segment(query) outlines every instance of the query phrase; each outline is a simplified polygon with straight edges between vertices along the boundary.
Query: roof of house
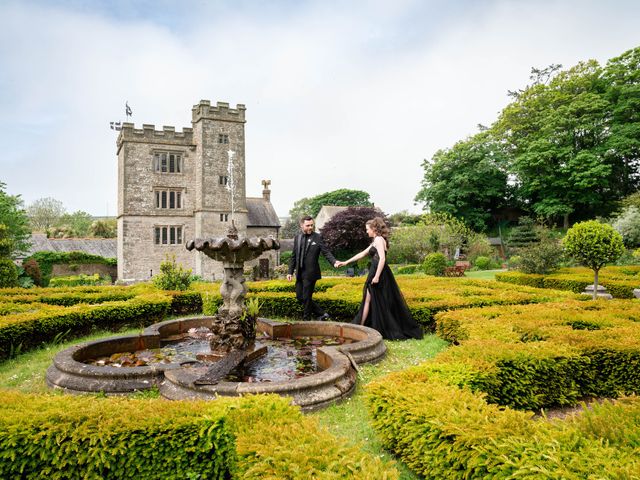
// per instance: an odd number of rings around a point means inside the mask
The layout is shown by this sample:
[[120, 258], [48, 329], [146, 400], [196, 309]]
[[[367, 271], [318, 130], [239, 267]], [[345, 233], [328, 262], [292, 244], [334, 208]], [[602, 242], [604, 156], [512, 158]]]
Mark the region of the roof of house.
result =
[[107, 258], [117, 258], [117, 246], [115, 238], [106, 239], [98, 238], [79, 238], [57, 239], [47, 238], [45, 234], [38, 233], [30, 235], [31, 246], [24, 256], [25, 258], [36, 252], [43, 251], [57, 251], [61, 252], [78, 251], [101, 256]]
[[265, 199], [262, 197], [257, 198], [247, 197], [246, 202], [248, 214], [248, 220], [247, 227], [274, 227], [279, 228], [281, 225], [278, 217], [270, 201]]
[[316, 229], [320, 230], [324, 225], [327, 222], [334, 216], [338, 213], [345, 210], [350, 207], [345, 206], [341, 206], [323, 205], [317, 215], [315, 219]]

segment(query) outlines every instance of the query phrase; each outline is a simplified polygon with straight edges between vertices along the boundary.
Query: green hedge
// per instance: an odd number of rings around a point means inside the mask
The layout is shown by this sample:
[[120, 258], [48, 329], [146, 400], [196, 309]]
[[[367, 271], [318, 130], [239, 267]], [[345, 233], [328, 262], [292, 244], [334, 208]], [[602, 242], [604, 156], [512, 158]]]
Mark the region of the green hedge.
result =
[[553, 422], [533, 419], [533, 414], [488, 404], [483, 397], [468, 390], [408, 371], [403, 374], [394, 375], [368, 387], [369, 408], [373, 426], [385, 447], [399, 456], [411, 469], [427, 478], [440, 479], [482, 478], [501, 479], [610, 479], [626, 480], [640, 478], [640, 458], [637, 454], [640, 444], [640, 400], [636, 397], [621, 400], [614, 404], [607, 402], [565, 422]]
[[0, 406], [0, 478], [102, 479], [155, 478], [257, 479], [311, 478], [320, 479], [398, 479], [398, 473], [392, 464], [384, 464], [379, 458], [363, 452], [359, 446], [349, 446], [333, 437], [326, 429], [319, 427], [316, 420], [304, 416], [297, 407], [289, 406], [289, 399], [276, 396], [255, 396], [206, 402], [202, 401], [169, 402], [160, 399], [144, 400], [68, 396], [64, 395], [28, 395], [3, 390]]
[[[640, 398], [633, 396], [616, 403], [597, 406], [568, 422], [532, 421], [533, 413], [520, 410], [538, 410], [558, 406], [574, 406], [581, 398], [614, 397], [640, 394], [640, 304], [626, 300], [592, 302], [570, 301], [532, 305], [499, 306], [442, 312], [436, 316], [438, 334], [456, 345], [437, 355], [434, 360], [379, 380], [368, 387], [368, 403], [374, 426], [386, 447], [396, 452], [415, 471], [429, 478], [640, 478], [640, 458], [636, 455], [640, 444]], [[619, 424], [608, 423], [607, 414], [621, 420]]]
[[51, 395], [27, 395], [5, 391], [0, 406], [0, 478], [50, 479], [197, 478], [226, 479], [235, 463], [234, 438], [227, 425], [225, 406], [212, 402], [175, 402]]
[[[571, 291], [575, 293], [583, 293], [587, 285], [592, 285], [594, 278], [593, 271], [586, 268], [581, 267], [577, 268], [565, 268], [547, 275], [527, 274], [516, 271], [505, 272], [496, 274], [496, 280], [501, 282], [536, 287]], [[633, 290], [640, 287], [640, 266], [628, 266], [620, 267], [613, 266], [603, 268], [599, 274], [599, 283], [615, 298], [634, 298]]]
[[69, 307], [52, 307], [34, 312], [26, 312], [0, 317], [0, 360], [9, 357], [11, 352], [24, 351], [37, 347], [44, 343], [49, 342], [61, 334], [67, 334], [71, 337], [83, 335], [97, 329], [115, 329], [124, 325], [134, 325], [142, 327], [158, 322], [167, 316], [171, 311], [171, 297], [159, 294], [147, 294], [125, 301], [110, 302], [97, 305], [80, 304]]
[[40, 267], [42, 286], [47, 286], [51, 277], [53, 265], [58, 264], [102, 264], [110, 266], [116, 266], [117, 262], [115, 258], [107, 258], [97, 255], [88, 254], [80, 251], [64, 252], [56, 252], [43, 251], [37, 252], [23, 260], [23, 264], [30, 260], [35, 260]]

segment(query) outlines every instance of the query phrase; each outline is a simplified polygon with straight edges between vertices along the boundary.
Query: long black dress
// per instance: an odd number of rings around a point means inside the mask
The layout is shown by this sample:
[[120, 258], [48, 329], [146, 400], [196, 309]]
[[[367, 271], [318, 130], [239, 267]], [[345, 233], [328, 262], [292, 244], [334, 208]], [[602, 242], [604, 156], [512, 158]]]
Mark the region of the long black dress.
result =
[[365, 321], [364, 325], [375, 329], [380, 332], [385, 339], [396, 340], [413, 338], [420, 339], [423, 335], [422, 329], [413, 318], [403, 297], [391, 270], [385, 261], [378, 283], [373, 285], [371, 281], [376, 273], [380, 258], [375, 247], [371, 246], [368, 253], [371, 258], [371, 264], [363, 292], [363, 299], [359, 310], [352, 323], [361, 324], [362, 315], [367, 292], [369, 290], [371, 297], [368, 315]]

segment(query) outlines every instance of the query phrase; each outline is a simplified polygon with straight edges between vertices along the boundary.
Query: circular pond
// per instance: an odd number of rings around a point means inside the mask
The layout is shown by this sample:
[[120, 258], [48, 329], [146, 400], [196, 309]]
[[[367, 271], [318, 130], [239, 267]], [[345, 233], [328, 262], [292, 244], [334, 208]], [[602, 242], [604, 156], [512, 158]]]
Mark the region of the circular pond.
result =
[[363, 326], [334, 322], [300, 322], [282, 323], [259, 318], [257, 339], [245, 362], [233, 370], [216, 384], [202, 385], [197, 382], [220, 358], [211, 354], [207, 332], [213, 317], [193, 317], [162, 322], [149, 327], [140, 335], [119, 336], [74, 346], [57, 354], [45, 377], [49, 386], [74, 393], [103, 392], [107, 394], [124, 394], [151, 388], [157, 385], [162, 396], [169, 399], [214, 399], [220, 396], [235, 396], [254, 393], [276, 393], [292, 397], [292, 402], [307, 410], [319, 408], [350, 394], [355, 386], [357, 364], [380, 360], [387, 350], [378, 331]]

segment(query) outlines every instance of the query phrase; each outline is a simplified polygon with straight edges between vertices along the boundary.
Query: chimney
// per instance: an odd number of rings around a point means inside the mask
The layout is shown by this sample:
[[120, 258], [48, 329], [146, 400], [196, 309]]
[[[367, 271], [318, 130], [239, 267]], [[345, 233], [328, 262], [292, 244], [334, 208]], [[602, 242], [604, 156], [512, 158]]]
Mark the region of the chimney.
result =
[[264, 200], [270, 201], [270, 195], [271, 191], [269, 188], [271, 181], [269, 180], [262, 180], [263, 188], [262, 195]]

